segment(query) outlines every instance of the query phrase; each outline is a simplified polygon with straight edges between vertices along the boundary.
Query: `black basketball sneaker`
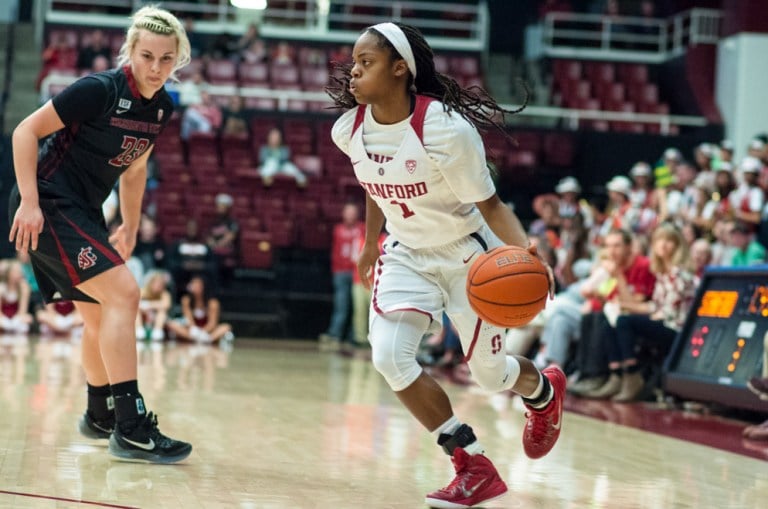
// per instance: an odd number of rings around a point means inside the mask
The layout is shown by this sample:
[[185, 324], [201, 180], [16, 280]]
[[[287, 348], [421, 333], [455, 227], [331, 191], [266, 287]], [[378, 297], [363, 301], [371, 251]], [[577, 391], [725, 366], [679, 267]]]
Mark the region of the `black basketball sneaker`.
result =
[[157, 463], [173, 463], [183, 460], [191, 453], [192, 445], [188, 443], [172, 439], [162, 434], [158, 428], [157, 417], [150, 411], [137, 426], [128, 432], [121, 430], [120, 426], [116, 426], [109, 440], [109, 452], [116, 457], [127, 460]]
[[114, 414], [110, 419], [104, 420], [96, 420], [86, 411], [79, 421], [78, 426], [79, 432], [84, 436], [90, 439], [99, 440], [108, 440], [114, 429], [115, 425]]

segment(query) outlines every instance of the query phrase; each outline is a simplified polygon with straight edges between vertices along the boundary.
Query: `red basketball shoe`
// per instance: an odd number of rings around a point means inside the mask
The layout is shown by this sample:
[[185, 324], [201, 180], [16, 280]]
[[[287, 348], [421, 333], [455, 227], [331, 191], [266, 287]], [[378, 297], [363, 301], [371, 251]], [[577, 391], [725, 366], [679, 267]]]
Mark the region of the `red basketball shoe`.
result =
[[461, 448], [455, 448], [451, 459], [456, 471], [456, 476], [448, 486], [427, 495], [425, 503], [431, 507], [452, 509], [465, 508], [471, 507], [496, 498], [507, 492], [507, 486], [501, 479], [497, 471], [490, 460], [481, 454], [470, 455]]
[[535, 409], [527, 406], [527, 421], [523, 437], [524, 450], [528, 457], [535, 459], [545, 456], [554, 446], [558, 439], [561, 429], [563, 410], [563, 399], [565, 394], [567, 379], [561, 369], [555, 366], [551, 366], [544, 369], [542, 373], [549, 381], [553, 389], [553, 397], [549, 404], [543, 409]]

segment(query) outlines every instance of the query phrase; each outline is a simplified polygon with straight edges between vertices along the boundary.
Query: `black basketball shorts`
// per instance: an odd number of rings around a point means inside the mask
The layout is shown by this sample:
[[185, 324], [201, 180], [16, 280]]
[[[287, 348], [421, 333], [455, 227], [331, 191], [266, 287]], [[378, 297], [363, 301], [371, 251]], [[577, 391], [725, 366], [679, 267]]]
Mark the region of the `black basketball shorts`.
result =
[[[90, 211], [65, 199], [45, 199], [41, 197], [40, 205], [44, 218], [44, 228], [39, 236], [37, 250], [29, 251], [32, 267], [42, 296], [46, 303], [59, 300], [70, 300], [90, 302], [97, 302], [92, 298], [75, 287], [79, 284], [123, 263], [123, 259], [108, 240], [109, 235], [101, 210]], [[18, 193], [13, 193], [10, 202], [10, 220], [12, 221], [19, 202]]]

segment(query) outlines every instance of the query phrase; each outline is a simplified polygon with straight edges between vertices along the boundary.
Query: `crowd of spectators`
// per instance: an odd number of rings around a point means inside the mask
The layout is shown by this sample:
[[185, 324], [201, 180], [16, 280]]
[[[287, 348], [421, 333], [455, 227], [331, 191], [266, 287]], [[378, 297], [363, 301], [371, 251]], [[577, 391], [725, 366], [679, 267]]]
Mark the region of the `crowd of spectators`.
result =
[[[552, 363], [562, 367], [570, 376], [569, 392], [580, 397], [625, 403], [658, 395], [662, 365], [690, 309], [699, 280], [708, 266], [744, 267], [768, 262], [768, 135], [758, 134], [750, 141], [744, 157], [735, 161], [733, 144], [726, 139], [719, 143], [701, 143], [688, 157], [671, 146], [656, 160], [640, 161], [605, 183], [608, 204], [604, 209], [584, 193], [576, 176], [563, 177], [551, 193], [538, 196], [533, 203], [537, 216], [529, 225], [529, 235], [555, 270], [557, 292], [554, 301], [526, 327], [508, 331], [507, 351], [531, 357], [541, 368]], [[422, 354], [423, 363], [440, 367], [441, 359]], [[433, 337], [423, 342], [426, 354], [436, 351]]]

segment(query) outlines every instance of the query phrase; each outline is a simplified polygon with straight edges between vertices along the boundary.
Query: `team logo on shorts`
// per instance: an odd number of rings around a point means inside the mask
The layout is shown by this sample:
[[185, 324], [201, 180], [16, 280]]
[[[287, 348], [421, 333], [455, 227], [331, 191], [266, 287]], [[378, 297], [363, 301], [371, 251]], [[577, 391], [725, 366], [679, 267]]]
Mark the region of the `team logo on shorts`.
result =
[[89, 269], [95, 265], [97, 260], [97, 256], [93, 253], [91, 245], [87, 247], [83, 247], [78, 254], [77, 260], [79, 268], [83, 270]]
[[157, 118], [158, 122], [161, 121], [164, 115], [164, 111], [163, 109], [159, 109], [157, 114]]
[[406, 168], [409, 173], [409, 174], [413, 174], [415, 172], [417, 164], [416, 160], [410, 159], [405, 161], [405, 166]]

